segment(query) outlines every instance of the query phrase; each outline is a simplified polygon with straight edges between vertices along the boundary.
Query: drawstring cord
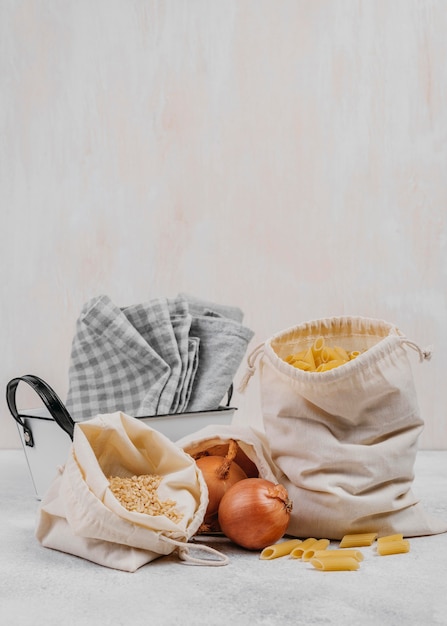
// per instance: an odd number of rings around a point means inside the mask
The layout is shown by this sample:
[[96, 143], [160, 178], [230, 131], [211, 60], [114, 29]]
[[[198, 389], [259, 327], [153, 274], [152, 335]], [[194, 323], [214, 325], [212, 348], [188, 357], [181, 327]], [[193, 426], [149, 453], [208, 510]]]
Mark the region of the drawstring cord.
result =
[[264, 343], [261, 343], [251, 352], [247, 358], [247, 368], [245, 373], [238, 388], [238, 392], [243, 393], [245, 390], [251, 378], [256, 371], [256, 361], [259, 356], [264, 350]]
[[[176, 546], [178, 555], [181, 560], [195, 565], [218, 566], [227, 565], [229, 562], [229, 558], [217, 550], [207, 545], [200, 545], [178, 541], [166, 536], [160, 537], [165, 541]], [[209, 553], [219, 557], [216, 559], [196, 558], [190, 554], [190, 550], [195, 550]]]
[[425, 360], [429, 361], [431, 359], [432, 355], [432, 351], [431, 347], [427, 347], [424, 351], [415, 343], [405, 338], [404, 337], [403, 342], [416, 351], [419, 355], [420, 362], [423, 362]]

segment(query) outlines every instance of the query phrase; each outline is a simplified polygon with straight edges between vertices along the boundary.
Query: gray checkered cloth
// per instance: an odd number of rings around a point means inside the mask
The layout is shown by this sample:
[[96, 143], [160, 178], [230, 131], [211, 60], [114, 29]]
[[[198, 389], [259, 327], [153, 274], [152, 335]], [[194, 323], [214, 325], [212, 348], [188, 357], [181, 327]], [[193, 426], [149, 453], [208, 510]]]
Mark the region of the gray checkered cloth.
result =
[[188, 406], [196, 376], [197, 374], [199, 359], [200, 339], [196, 337], [188, 337], [188, 368], [184, 383], [184, 387], [182, 391], [181, 402], [181, 411], [184, 412], [188, 410]]
[[101, 413], [111, 413], [119, 410], [137, 417], [216, 409], [225, 395], [241, 362], [253, 332], [241, 325], [242, 311], [236, 307], [226, 307], [181, 294], [174, 299], [156, 298], [145, 303], [119, 308], [105, 295], [96, 297], [85, 304], [77, 321], [75, 335], [73, 339], [69, 372], [69, 387], [66, 406], [75, 421], [83, 421]]
[[106, 296], [99, 296], [86, 303], [77, 322], [75, 335], [73, 339], [69, 372], [69, 387], [66, 404], [74, 420], [79, 421], [89, 419], [100, 413], [107, 413], [119, 410], [135, 416], [156, 414], [161, 394], [170, 377], [170, 367], [129, 321], [123, 311]]
[[217, 408], [228, 390], [247, 349], [248, 344], [254, 334], [251, 330], [232, 319], [224, 317], [210, 310], [205, 315], [192, 317], [191, 334], [199, 338], [200, 344], [198, 365], [190, 400], [187, 406], [187, 411], [199, 411], [206, 407], [213, 409]]
[[184, 412], [190, 397], [191, 389], [197, 369], [198, 355], [198, 340], [189, 337], [190, 330], [192, 319], [186, 299], [179, 295], [176, 299], [168, 299], [170, 319], [176, 340], [181, 361], [181, 369], [174, 400], [171, 406], [171, 413]]
[[[177, 391], [182, 371], [182, 362], [176, 337], [171, 321], [168, 300], [164, 298], [157, 298], [145, 303], [136, 305], [122, 309], [125, 315], [130, 323], [147, 343], [169, 367], [169, 376], [161, 391], [155, 413], [159, 415], [176, 412], [178, 405], [178, 396]], [[138, 410], [138, 415], [150, 415], [151, 404], [144, 401]], [[153, 363], [148, 362], [146, 367], [151, 368]]]

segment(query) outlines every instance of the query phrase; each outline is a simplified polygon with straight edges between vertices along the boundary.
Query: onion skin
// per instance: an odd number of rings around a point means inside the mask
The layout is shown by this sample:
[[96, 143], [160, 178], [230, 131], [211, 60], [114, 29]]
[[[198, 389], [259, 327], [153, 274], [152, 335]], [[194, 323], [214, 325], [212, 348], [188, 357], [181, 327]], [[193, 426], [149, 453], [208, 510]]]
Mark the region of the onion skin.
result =
[[203, 522], [199, 528], [196, 534], [212, 534], [217, 533], [221, 534], [221, 530], [219, 525], [217, 512], [216, 514], [207, 516], [205, 517]]
[[[259, 473], [257, 467], [254, 462], [249, 459], [249, 458], [238, 445], [236, 455], [234, 460], [239, 467], [245, 471], [247, 478], [254, 477], [259, 477]], [[209, 455], [225, 456], [229, 450], [229, 444], [217, 444], [207, 449]]]
[[208, 492], [209, 500], [205, 515], [205, 522], [208, 523], [211, 516], [217, 514], [220, 502], [225, 493], [237, 482], [247, 478], [245, 473], [235, 462], [229, 461], [227, 458], [219, 456], [204, 456], [197, 460], [196, 464], [202, 472], [203, 476], [208, 488]]
[[261, 550], [281, 539], [288, 527], [292, 505], [286, 490], [283, 486], [261, 478], [248, 478], [233, 485], [223, 496], [218, 509], [218, 520], [222, 531], [233, 543], [250, 550]]

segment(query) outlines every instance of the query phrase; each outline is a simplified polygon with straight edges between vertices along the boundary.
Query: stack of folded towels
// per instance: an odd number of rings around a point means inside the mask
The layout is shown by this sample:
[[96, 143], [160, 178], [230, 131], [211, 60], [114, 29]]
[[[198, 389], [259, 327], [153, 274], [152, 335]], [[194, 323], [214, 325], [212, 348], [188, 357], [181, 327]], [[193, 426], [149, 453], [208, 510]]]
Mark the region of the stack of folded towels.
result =
[[136, 417], [216, 410], [229, 389], [254, 332], [242, 325], [243, 313], [238, 307], [216, 304], [182, 293], [174, 298], [156, 298], [143, 303], [121, 308], [115, 305], [108, 296], [102, 295], [89, 300], [84, 306], [78, 319], [72, 345], [69, 373], [69, 388], [66, 405], [75, 421], [83, 421], [101, 413], [111, 413], [119, 410]]

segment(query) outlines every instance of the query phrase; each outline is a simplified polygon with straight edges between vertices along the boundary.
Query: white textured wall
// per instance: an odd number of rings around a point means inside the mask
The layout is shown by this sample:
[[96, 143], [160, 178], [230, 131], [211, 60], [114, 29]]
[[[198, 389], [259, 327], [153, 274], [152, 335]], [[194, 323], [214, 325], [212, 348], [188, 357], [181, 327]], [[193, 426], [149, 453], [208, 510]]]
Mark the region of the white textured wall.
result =
[[[75, 320], [85, 299], [105, 292], [121, 306], [183, 291], [244, 308], [246, 323], [257, 332], [252, 346], [285, 327], [320, 316], [357, 314], [394, 321], [413, 341], [436, 348], [432, 361], [421, 366], [411, 352], [420, 405], [426, 424], [420, 446], [447, 449], [447, 387], [446, 383], [447, 315], [447, 3], [442, 0], [63, 0], [0, 0], [0, 98], [1, 254], [0, 387], [14, 376], [32, 372], [44, 377], [65, 398], [70, 348]], [[260, 419], [257, 381], [242, 396], [235, 396], [239, 416], [255, 424]], [[19, 446], [17, 431], [2, 398], [0, 408], [0, 447]], [[36, 404], [25, 394], [22, 406]]]

